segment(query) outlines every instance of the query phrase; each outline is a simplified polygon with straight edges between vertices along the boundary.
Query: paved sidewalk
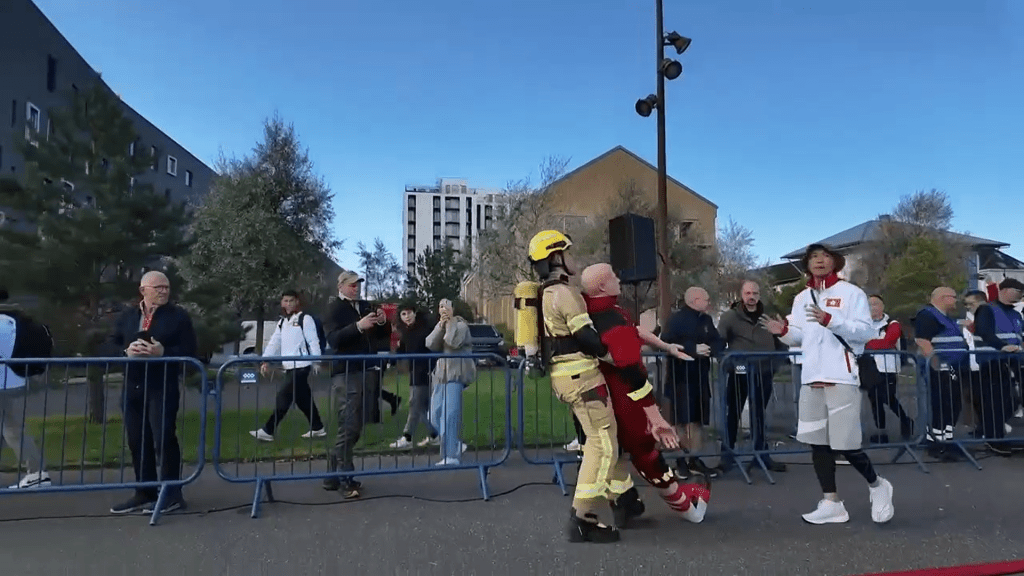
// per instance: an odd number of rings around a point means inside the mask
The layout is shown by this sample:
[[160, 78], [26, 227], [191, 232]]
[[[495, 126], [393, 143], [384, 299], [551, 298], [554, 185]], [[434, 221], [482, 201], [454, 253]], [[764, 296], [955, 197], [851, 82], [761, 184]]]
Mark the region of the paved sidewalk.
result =
[[[838, 481], [853, 520], [844, 526], [809, 526], [798, 515], [813, 508], [819, 495], [810, 465], [795, 465], [772, 486], [759, 477], [748, 487], [737, 475], [715, 482], [709, 518], [699, 527], [673, 518], [650, 489], [643, 489], [649, 516], [617, 545], [567, 544], [560, 532], [571, 502], [551, 482], [551, 469], [526, 465], [517, 459], [492, 472], [489, 484], [494, 495], [528, 482], [537, 483], [482, 503], [474, 470], [364, 478], [364, 499], [340, 504], [337, 495], [321, 490], [318, 482], [275, 484], [275, 496], [289, 503], [264, 504], [261, 519], [248, 518], [251, 486], [226, 484], [209, 469], [186, 491], [191, 513], [167, 515], [157, 527], [149, 527], [146, 517], [111, 517], [104, 512], [123, 492], [57, 495], [19, 495], [0, 497], [0, 549], [5, 575], [175, 575], [460, 574], [787, 574], [842, 575], [1018, 559], [1024, 550], [1024, 516], [1020, 504], [1024, 457], [1008, 459], [987, 458], [981, 473], [963, 463], [932, 465], [928, 475], [911, 465], [880, 466], [880, 472], [895, 484], [897, 516], [889, 525], [877, 526], [870, 521], [867, 489], [855, 471], [841, 466]], [[429, 499], [471, 499], [460, 503], [436, 503], [407, 496]], [[56, 517], [95, 514], [100, 517], [61, 519]], [[204, 513], [212, 509], [234, 506], [235, 510]]]

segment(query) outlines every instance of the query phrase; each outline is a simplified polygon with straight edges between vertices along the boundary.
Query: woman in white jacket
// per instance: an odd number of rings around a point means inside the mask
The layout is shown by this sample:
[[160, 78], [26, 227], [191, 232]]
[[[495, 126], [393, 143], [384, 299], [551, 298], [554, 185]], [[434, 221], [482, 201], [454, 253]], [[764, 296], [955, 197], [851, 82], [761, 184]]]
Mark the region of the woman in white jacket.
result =
[[813, 244], [807, 247], [802, 263], [810, 278], [806, 289], [796, 296], [788, 319], [762, 317], [762, 325], [788, 345], [802, 347], [802, 373], [798, 412], [797, 440], [811, 445], [813, 465], [824, 495], [815, 511], [803, 515], [803, 520], [813, 524], [848, 522], [849, 516], [837, 493], [835, 477], [837, 454], [841, 454], [868, 481], [872, 518], [877, 523], [888, 522], [893, 517], [892, 484], [877, 475], [868, 456], [861, 450], [862, 432], [860, 420], [862, 401], [856, 356], [863, 354], [864, 344], [878, 335], [872, 324], [867, 295], [859, 288], [837, 277], [846, 259], [827, 245]]
[[[15, 373], [8, 365], [1, 365], [0, 370], [0, 435], [0, 449], [6, 444], [12, 449], [18, 460], [15, 470], [24, 471], [18, 483], [8, 487], [12, 489], [27, 489], [51, 486], [50, 476], [43, 470], [42, 456], [34, 440], [26, 431], [22, 417], [23, 408], [17, 406], [26, 396], [26, 379]], [[9, 314], [0, 309], [0, 359], [8, 359], [12, 357], [17, 333], [17, 314], [13, 312]]]
[[[273, 442], [277, 425], [281, 422], [294, 402], [310, 421], [310, 431], [300, 436], [304, 438], [327, 436], [308, 381], [311, 371], [318, 371], [317, 364], [308, 360], [282, 361], [285, 371], [284, 382], [276, 395], [276, 408], [261, 429], [250, 431], [251, 435], [260, 441]], [[263, 355], [268, 356], [318, 356], [322, 353], [314, 319], [302, 311], [298, 293], [292, 289], [283, 293], [281, 301], [282, 315]], [[261, 363], [261, 373], [265, 375], [269, 370], [268, 362]]]

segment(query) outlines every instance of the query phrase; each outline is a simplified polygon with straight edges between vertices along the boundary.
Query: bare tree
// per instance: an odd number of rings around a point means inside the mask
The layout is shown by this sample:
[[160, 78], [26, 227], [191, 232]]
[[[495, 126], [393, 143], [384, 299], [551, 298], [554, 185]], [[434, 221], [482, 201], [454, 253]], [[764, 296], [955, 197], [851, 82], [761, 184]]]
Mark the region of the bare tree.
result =
[[357, 243], [357, 252], [364, 275], [366, 286], [367, 298], [381, 300], [398, 296], [404, 281], [404, 274], [401, 266], [394, 255], [387, 248], [383, 241], [376, 237], [372, 251], [361, 241]]
[[954, 213], [949, 197], [944, 192], [933, 189], [929, 191], [920, 191], [902, 197], [892, 212], [892, 220], [913, 226], [926, 233], [937, 232], [945, 232], [950, 230]]
[[552, 225], [550, 186], [565, 174], [569, 159], [551, 156], [541, 162], [539, 183], [535, 185], [529, 177], [508, 183], [495, 208], [491, 226], [480, 232], [475, 270], [486, 297], [505, 296], [517, 282], [534, 276], [526, 257], [530, 239], [536, 233]]

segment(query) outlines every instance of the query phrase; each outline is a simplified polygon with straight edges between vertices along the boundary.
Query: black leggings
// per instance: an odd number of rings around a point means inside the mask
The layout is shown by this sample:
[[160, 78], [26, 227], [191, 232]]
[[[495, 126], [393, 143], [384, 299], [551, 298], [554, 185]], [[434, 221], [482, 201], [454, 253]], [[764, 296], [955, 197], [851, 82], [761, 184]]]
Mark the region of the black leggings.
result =
[[823, 494], [837, 493], [836, 482], [836, 453], [843, 454], [851, 465], [871, 484], [877, 481], [878, 477], [874, 470], [871, 462], [867, 455], [860, 449], [849, 451], [835, 451], [828, 445], [812, 445], [812, 458], [815, 472], [818, 478]]

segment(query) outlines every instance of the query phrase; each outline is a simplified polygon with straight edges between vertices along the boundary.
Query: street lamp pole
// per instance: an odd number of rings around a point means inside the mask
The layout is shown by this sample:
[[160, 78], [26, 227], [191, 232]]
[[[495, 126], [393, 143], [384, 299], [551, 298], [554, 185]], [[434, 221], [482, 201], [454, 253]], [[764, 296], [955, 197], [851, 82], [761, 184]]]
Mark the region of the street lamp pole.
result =
[[656, 59], [655, 64], [657, 87], [657, 157], [658, 179], [657, 220], [657, 249], [661, 263], [661, 269], [658, 278], [659, 308], [658, 313], [659, 323], [663, 332], [667, 329], [667, 324], [671, 309], [671, 273], [669, 253], [668, 232], [667, 183], [666, 152], [665, 85], [665, 75], [662, 70], [662, 64], [665, 59], [665, 36], [663, 22], [663, 0], [656, 0]]

